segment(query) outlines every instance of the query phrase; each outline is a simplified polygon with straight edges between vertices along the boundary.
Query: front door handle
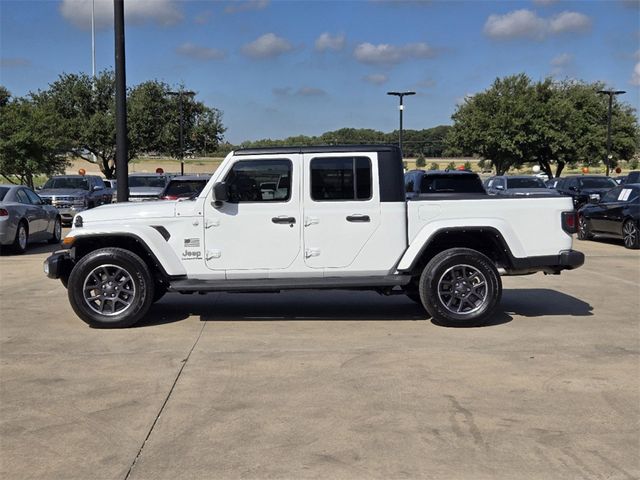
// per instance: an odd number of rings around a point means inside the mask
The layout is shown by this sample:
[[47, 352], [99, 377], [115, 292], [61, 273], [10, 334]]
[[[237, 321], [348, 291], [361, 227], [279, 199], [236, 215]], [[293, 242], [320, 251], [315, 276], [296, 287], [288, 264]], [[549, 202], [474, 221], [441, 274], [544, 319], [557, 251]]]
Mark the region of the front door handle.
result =
[[350, 222], [370, 222], [370, 218], [368, 215], [354, 214], [356, 215], [351, 215], [346, 217], [346, 220]]
[[278, 224], [292, 224], [296, 223], [296, 219], [294, 217], [282, 216], [277, 216], [279, 217], [274, 217], [272, 218], [272, 222]]

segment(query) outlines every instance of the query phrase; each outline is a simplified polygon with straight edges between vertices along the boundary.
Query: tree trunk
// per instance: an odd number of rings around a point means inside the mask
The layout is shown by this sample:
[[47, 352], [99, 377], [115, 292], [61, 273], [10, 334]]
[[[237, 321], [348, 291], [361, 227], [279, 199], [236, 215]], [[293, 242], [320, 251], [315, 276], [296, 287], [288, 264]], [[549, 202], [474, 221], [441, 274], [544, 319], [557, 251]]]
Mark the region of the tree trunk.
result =
[[551, 167], [550, 163], [546, 160], [539, 160], [539, 163], [541, 167], [545, 173], [548, 177], [550, 179], [554, 178]]
[[565, 162], [563, 161], [558, 160], [557, 163], [556, 173], [556, 177], [560, 177], [561, 173], [563, 170], [565, 166]]

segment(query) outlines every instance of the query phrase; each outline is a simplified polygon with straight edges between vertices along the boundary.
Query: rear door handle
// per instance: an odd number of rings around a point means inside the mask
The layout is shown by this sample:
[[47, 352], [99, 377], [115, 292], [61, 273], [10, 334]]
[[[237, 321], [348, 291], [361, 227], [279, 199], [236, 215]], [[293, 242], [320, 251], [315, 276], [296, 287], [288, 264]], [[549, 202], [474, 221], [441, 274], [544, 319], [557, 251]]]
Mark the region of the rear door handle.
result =
[[351, 215], [346, 217], [346, 220], [350, 222], [370, 222], [370, 218], [368, 215], [354, 214], [356, 215]]
[[278, 224], [292, 224], [296, 223], [296, 219], [293, 217], [281, 216], [277, 216], [279, 217], [274, 217], [272, 218], [272, 222]]

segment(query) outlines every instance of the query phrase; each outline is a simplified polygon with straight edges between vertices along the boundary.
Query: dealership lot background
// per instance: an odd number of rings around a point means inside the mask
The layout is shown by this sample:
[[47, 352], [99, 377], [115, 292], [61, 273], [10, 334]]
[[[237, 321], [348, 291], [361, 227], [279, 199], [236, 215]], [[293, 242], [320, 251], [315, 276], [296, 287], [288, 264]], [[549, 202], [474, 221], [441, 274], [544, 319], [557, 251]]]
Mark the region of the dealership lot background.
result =
[[385, 298], [370, 292], [298, 292], [275, 295], [227, 294], [182, 296], [171, 293], [154, 306], [139, 328], [111, 331], [89, 329], [71, 312], [63, 286], [44, 277], [40, 267], [50, 248], [44, 244], [30, 248], [25, 256], [0, 256], [0, 477], [5, 478], [125, 479], [190, 478], [638, 478], [640, 474], [640, 361], [639, 316], [640, 255], [613, 241], [575, 242], [588, 257], [583, 268], [557, 276], [506, 277], [502, 308], [491, 326], [455, 330], [434, 325], [418, 306], [403, 296]]

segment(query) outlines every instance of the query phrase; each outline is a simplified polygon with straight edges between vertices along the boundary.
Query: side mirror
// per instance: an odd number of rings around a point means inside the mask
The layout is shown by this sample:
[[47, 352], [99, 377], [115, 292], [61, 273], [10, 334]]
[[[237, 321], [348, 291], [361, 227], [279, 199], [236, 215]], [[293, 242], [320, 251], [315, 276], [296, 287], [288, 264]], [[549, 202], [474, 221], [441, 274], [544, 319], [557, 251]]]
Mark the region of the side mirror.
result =
[[592, 204], [596, 204], [600, 203], [601, 199], [598, 197], [594, 196], [590, 196], [589, 199], [589, 203]]
[[503, 185], [497, 185], [494, 187], [498, 190], [503, 190], [505, 189]]
[[228, 185], [224, 182], [218, 182], [214, 184], [213, 191], [213, 206], [216, 208], [220, 208], [222, 205], [222, 203], [228, 201], [229, 197], [229, 192]]
[[42, 186], [39, 186], [34, 189], [37, 191], [38, 191], [42, 190]]

